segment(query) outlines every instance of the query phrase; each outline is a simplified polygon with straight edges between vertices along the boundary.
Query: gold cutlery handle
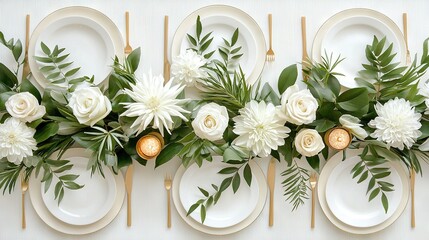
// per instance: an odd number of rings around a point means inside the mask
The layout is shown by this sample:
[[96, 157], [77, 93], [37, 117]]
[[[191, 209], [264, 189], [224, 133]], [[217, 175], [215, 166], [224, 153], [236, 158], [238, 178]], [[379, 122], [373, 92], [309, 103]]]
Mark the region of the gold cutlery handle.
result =
[[316, 198], [314, 188], [312, 188], [312, 200], [311, 215], [311, 228], [313, 229], [315, 226], [315, 203]]
[[25, 192], [23, 192], [22, 195], [22, 229], [26, 229], [26, 221], [25, 206]]
[[411, 178], [410, 185], [411, 191], [410, 189], [411, 199], [411, 227], [414, 228], [415, 228], [416, 223], [415, 222], [415, 173], [414, 169], [411, 169]]
[[128, 47], [129, 43], [129, 13], [128, 10], [125, 14], [126, 22], [126, 44]]
[[167, 227], [170, 228], [171, 228], [171, 200], [170, 202], [171, 196], [170, 196], [171, 194], [169, 189], [167, 192], [167, 205], [168, 203], [167, 208]]
[[29, 56], [28, 55], [29, 38], [30, 34], [30, 15], [27, 14], [26, 17], [26, 30], [25, 47], [25, 57]]
[[269, 47], [271, 50], [272, 46], [272, 14], [268, 14], [269, 28]]
[[168, 25], [169, 17], [167, 16], [165, 16], [164, 23], [164, 61], [167, 61], [168, 59]]
[[127, 194], [127, 226], [130, 227], [132, 222], [131, 219], [132, 221], [131, 208], [131, 194]]
[[269, 225], [270, 227], [273, 226], [274, 218], [274, 193], [272, 192], [270, 192], [270, 196], [269, 213]]
[[403, 25], [404, 37], [406, 45], [406, 49], [408, 50], [408, 31], [407, 27], [408, 29], [407, 17], [407, 13], [403, 13]]
[[307, 17], [303, 16], [301, 18], [301, 22], [302, 40], [302, 59], [303, 61], [307, 60], [308, 56], [307, 49], [306, 29], [306, 18]]

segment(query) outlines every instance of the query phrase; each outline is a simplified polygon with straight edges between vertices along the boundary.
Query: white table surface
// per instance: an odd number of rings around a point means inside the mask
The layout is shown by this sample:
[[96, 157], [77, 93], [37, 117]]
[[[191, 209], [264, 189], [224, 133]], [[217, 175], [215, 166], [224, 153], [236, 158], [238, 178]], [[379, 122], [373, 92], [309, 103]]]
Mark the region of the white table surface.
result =
[[[12, 37], [24, 40], [25, 35], [25, 14], [31, 14], [31, 30], [48, 14], [62, 7], [77, 5], [89, 6], [103, 12], [115, 22], [123, 34], [125, 34], [124, 11], [130, 11], [131, 46], [142, 46], [142, 60], [140, 66], [141, 71], [152, 69], [154, 73], [162, 73], [163, 15], [170, 15], [170, 42], [176, 28], [187, 15], [198, 8], [213, 4], [228, 4], [242, 9], [251, 15], [260, 25], [265, 35], [268, 33], [267, 14], [273, 13], [274, 45], [276, 61], [266, 65], [262, 80], [275, 83], [283, 67], [301, 61], [301, 41], [300, 16], [307, 15], [307, 32], [309, 51], [316, 32], [323, 22], [335, 13], [348, 8], [361, 7], [375, 9], [387, 15], [402, 28], [402, 12], [408, 12], [409, 20], [409, 47], [412, 53], [421, 52], [421, 47], [425, 38], [429, 37], [429, 22], [427, 16], [429, 1], [423, 0], [345, 0], [264, 0], [169, 0], [159, 0], [155, 1], [145, 0], [91, 0], [70, 0], [66, 1], [50, 0], [0, 0], [0, 29], [8, 39]], [[416, 229], [410, 229], [410, 205], [406, 208], [402, 216], [393, 224], [381, 232], [363, 236], [349, 234], [338, 229], [325, 217], [318, 205], [316, 211], [316, 229], [310, 230], [310, 202], [292, 213], [290, 205], [285, 200], [280, 182], [280, 172], [286, 168], [284, 163], [277, 166], [275, 205], [275, 220], [273, 228], [268, 227], [268, 207], [266, 206], [258, 219], [246, 229], [231, 235], [217, 237], [198, 232], [186, 224], [173, 208], [172, 215], [172, 229], [166, 229], [166, 193], [163, 186], [163, 180], [166, 173], [173, 175], [180, 163], [178, 158], [155, 170], [153, 161], [146, 166], [136, 166], [133, 193], [133, 225], [130, 229], [126, 225], [126, 210], [125, 205], [112, 223], [98, 232], [82, 236], [65, 235], [50, 228], [38, 217], [32, 206], [28, 194], [26, 199], [27, 217], [27, 230], [21, 230], [20, 206], [21, 196], [19, 189], [10, 195], [0, 196], [0, 240], [31, 239], [104, 239], [144, 239], [153, 240], [160, 239], [185, 240], [200, 239], [295, 239], [333, 240], [338, 239], [411, 239], [416, 240], [428, 238], [429, 232], [429, 204], [429, 167], [424, 164], [424, 178], [416, 178]], [[13, 61], [5, 48], [0, 47], [0, 61], [12, 67]], [[259, 161], [265, 173], [268, 161]]]

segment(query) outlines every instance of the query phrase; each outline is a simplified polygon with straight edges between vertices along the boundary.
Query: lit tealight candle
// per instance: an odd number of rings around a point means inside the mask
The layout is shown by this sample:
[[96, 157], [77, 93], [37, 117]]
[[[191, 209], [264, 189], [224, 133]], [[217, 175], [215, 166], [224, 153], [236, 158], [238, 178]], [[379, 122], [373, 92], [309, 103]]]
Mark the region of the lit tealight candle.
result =
[[349, 131], [343, 128], [336, 128], [329, 130], [325, 135], [325, 141], [328, 146], [336, 150], [342, 150], [346, 148], [350, 145], [352, 139]]
[[136, 145], [136, 150], [140, 157], [144, 159], [149, 160], [155, 158], [161, 151], [164, 144], [163, 138], [162, 137], [159, 133], [153, 132], [144, 136], [139, 139]]

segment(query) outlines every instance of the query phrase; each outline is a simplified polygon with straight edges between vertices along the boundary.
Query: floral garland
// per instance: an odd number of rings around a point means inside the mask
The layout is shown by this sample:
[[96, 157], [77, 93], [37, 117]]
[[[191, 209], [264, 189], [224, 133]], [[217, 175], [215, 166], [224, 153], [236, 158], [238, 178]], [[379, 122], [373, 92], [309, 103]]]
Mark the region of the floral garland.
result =
[[[368, 61], [356, 80], [359, 87], [342, 91], [335, 68], [343, 59], [333, 60], [332, 55], [324, 57], [320, 63], [309, 60], [303, 64], [305, 89], [300, 90], [297, 80], [298, 72], [296, 64], [285, 68], [280, 75], [276, 91], [268, 84], [248, 85], [239, 64], [241, 47], [237, 45], [239, 28], [220, 46], [210, 49], [213, 40], [212, 33], [203, 33], [203, 26], [198, 16], [194, 35], [187, 35], [191, 48], [174, 58], [172, 69], [173, 78], [165, 84], [162, 76], [155, 76], [150, 73], [139, 77], [135, 74], [140, 58], [140, 49], [135, 50], [121, 63], [116, 57], [107, 87], [92, 85], [93, 77], [76, 77], [80, 68], [73, 68], [64, 49], [56, 46], [52, 50], [42, 42], [43, 56], [36, 57], [41, 71], [51, 84], [40, 94], [25, 75], [19, 84], [18, 71], [24, 62], [20, 60], [22, 50], [21, 41], [6, 40], [0, 31], [0, 42], [10, 50], [17, 64], [17, 70], [13, 72], [0, 62], [0, 189], [12, 191], [21, 171], [27, 180], [32, 172], [41, 174], [47, 191], [54, 177], [60, 179], [55, 188], [55, 196], [60, 202], [64, 195], [64, 188], [77, 189], [83, 187], [73, 181], [79, 176], [66, 173], [73, 167], [68, 160], [61, 160], [61, 155], [75, 143], [92, 151], [93, 157], [88, 164], [94, 172], [102, 172], [102, 165], [110, 166], [115, 172], [135, 160], [144, 165], [147, 161], [136, 150], [136, 141], [154, 131], [159, 132], [166, 145], [155, 159], [157, 167], [178, 156], [185, 166], [195, 163], [201, 166], [204, 161], [212, 161], [212, 154], [221, 155], [229, 166], [219, 171], [226, 176], [221, 183], [212, 184], [213, 189], [199, 188], [202, 197], [188, 209], [188, 215], [200, 207], [201, 218], [204, 222], [207, 209], [218, 201], [222, 193], [230, 187], [236, 192], [243, 176], [247, 185], [252, 184], [252, 173], [248, 162], [255, 158], [271, 156], [286, 163], [286, 170], [282, 173], [286, 197], [296, 209], [307, 199], [309, 170], [299, 167], [298, 161], [306, 160], [315, 171], [319, 171], [320, 160], [329, 158], [329, 149], [336, 151], [348, 148], [363, 148], [361, 159], [352, 170], [352, 176], [359, 183], [370, 178], [368, 186], [369, 201], [379, 196], [386, 213], [388, 208], [388, 200], [385, 193], [394, 190], [394, 186], [385, 180], [391, 169], [382, 164], [392, 160], [401, 160], [411, 170], [421, 173], [420, 161], [429, 161], [429, 120], [429, 86], [419, 82], [429, 66], [428, 40], [424, 41], [422, 58], [405, 67], [393, 62], [392, 44], [386, 47], [386, 39], [375, 39], [365, 50]], [[345, 130], [345, 144], [338, 148], [330, 145], [329, 136], [336, 129]], [[195, 87], [200, 90], [201, 100], [186, 99], [184, 93], [185, 87]], [[58, 150], [58, 159], [49, 159]], [[212, 58], [217, 51], [220, 59]]]

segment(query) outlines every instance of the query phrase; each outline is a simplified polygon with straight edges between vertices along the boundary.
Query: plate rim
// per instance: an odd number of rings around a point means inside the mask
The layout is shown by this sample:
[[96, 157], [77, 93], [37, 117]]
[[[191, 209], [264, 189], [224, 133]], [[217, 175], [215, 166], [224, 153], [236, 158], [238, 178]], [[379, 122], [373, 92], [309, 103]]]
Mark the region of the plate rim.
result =
[[[400, 203], [398, 207], [392, 216], [388, 219], [382, 223], [371, 227], [362, 227], [364, 228], [350, 226], [342, 222], [333, 215], [327, 204], [325, 194], [326, 184], [329, 174], [332, 170], [338, 163], [342, 161], [343, 156], [343, 152], [338, 152], [328, 160], [323, 168], [321, 173], [319, 177], [317, 188], [317, 192], [320, 206], [325, 215], [330, 222], [335, 226], [343, 231], [355, 234], [368, 234], [377, 232], [382, 230], [388, 227], [400, 217], [405, 209], [407, 205], [409, 196], [409, 183], [408, 176], [405, 171], [401, 163], [395, 160], [391, 160], [390, 162], [392, 165], [398, 172], [402, 181], [403, 195]], [[360, 148], [361, 149], [347, 149], [345, 150], [348, 157], [352, 157], [357, 155], [364, 149]]]
[[[71, 6], [67, 7], [61, 8], [50, 13], [41, 20], [34, 29], [29, 40], [28, 53], [28, 62], [33, 77], [36, 83], [43, 89], [49, 85], [48, 81], [39, 70], [37, 63], [33, 58], [36, 50], [36, 43], [40, 36], [48, 26], [55, 22], [68, 17], [80, 17], [89, 19], [93, 21], [105, 30], [111, 40], [114, 47], [113, 51], [119, 59], [123, 59], [125, 55], [123, 49], [125, 45], [121, 33], [115, 23], [105, 14], [93, 8], [84, 6]], [[107, 76], [98, 84], [98, 86], [106, 84], [112, 70], [111, 70]]]
[[[375, 224], [367, 226], [358, 226], [358, 224], [355, 224], [347, 223], [335, 214], [333, 209], [332, 208], [332, 204], [334, 203], [330, 203], [329, 198], [329, 194], [328, 187], [331, 188], [335, 186], [335, 185], [329, 187], [330, 183], [332, 184], [333, 171], [337, 171], [336, 170], [339, 166], [344, 164], [348, 164], [348, 166], [344, 166], [343, 165], [341, 169], [338, 170], [343, 170], [344, 173], [344, 169], [354, 165], [356, 161], [355, 159], [355, 162], [350, 161], [354, 158], [359, 156], [352, 156], [354, 157], [349, 157], [346, 159], [349, 159], [349, 163], [344, 163], [344, 161], [339, 163], [334, 167], [333, 168], [327, 180], [326, 187], [325, 195], [326, 197], [326, 201], [329, 208], [334, 216], [341, 221], [350, 226], [361, 228], [366, 227], [370, 227], [378, 225], [384, 222], [391, 217], [392, 217], [395, 212], [396, 208], [391, 210], [393, 210], [394, 211], [389, 211], [389, 214], [384, 215], [382, 220]], [[402, 192], [403, 188], [402, 188], [402, 183], [400, 174], [397, 171], [395, 167], [393, 167], [393, 169], [396, 172], [397, 176], [397, 180], [401, 181], [399, 182], [401, 183], [397, 184], [401, 186], [401, 188], [395, 190], [394, 192], [401, 191], [401, 193], [397, 194], [397, 206], [398, 208], [401, 202], [403, 193]], [[392, 206], [389, 201], [389, 208], [393, 207]], [[341, 181], [340, 179], [336, 179], [336, 182]], [[351, 176], [350, 173], [345, 173], [350, 176]], [[388, 163], [387, 164], [391, 166], [391, 165], [392, 164]], [[379, 206], [378, 209], [382, 210]], [[394, 186], [397, 187], [397, 185]]]
[[[78, 222], [76, 223], [77, 219], [70, 221], [66, 221], [65, 219], [58, 217], [46, 203], [46, 198], [52, 198], [52, 195], [46, 196], [46, 194], [43, 194], [43, 187], [40, 188], [40, 191], [42, 191], [42, 200], [48, 210], [54, 217], [63, 222], [68, 224], [73, 225], [79, 226], [92, 224], [98, 221], [107, 215], [107, 214], [113, 206], [114, 206], [116, 197], [117, 191], [116, 183], [114, 175], [110, 169], [107, 166], [103, 165], [103, 170], [105, 173], [106, 184], [110, 184], [110, 179], [108, 183], [107, 181], [107, 177], [111, 178], [112, 183], [113, 181], [114, 187], [114, 193], [111, 193], [111, 197], [109, 205], [104, 205], [107, 207], [107, 208], [101, 216], [96, 218], [93, 220], [80, 223]], [[83, 152], [77, 152], [77, 150], [73, 150], [71, 151], [67, 151], [63, 154], [62, 158], [76, 157], [85, 158], [89, 158], [91, 154], [87, 151]], [[58, 152], [57, 152], [53, 155], [54, 157], [52, 158], [57, 158]], [[74, 156], [67, 156], [67, 154], [72, 155]], [[80, 162], [80, 164], [84, 164], [86, 163]], [[76, 156], [76, 153], [78, 153], [79, 156]], [[75, 162], [70, 162], [76, 164], [76, 160]], [[104, 204], [108, 203], [106, 200]], [[56, 201], [52, 199], [54, 202]]]
[[[406, 62], [406, 44], [402, 32], [396, 23], [390, 18], [386, 15], [378, 11], [372, 9], [364, 8], [351, 8], [340, 11], [331, 16], [325, 21], [323, 23], [316, 33], [313, 42], [312, 46], [311, 55], [313, 60], [320, 61], [322, 56], [322, 49], [321, 49], [323, 40], [327, 32], [333, 27], [340, 22], [353, 17], [365, 17], [375, 19], [383, 24], [392, 31], [393, 35], [397, 38], [399, 44], [398, 48], [400, 49], [400, 63], [405, 66]], [[343, 84], [340, 82], [341, 86], [348, 88], [352, 88], [357, 87], [350, 84]]]
[[[49, 211], [44, 204], [42, 198], [40, 189], [42, 184], [40, 180], [41, 174], [37, 179], [34, 172], [31, 176], [29, 182], [30, 185], [29, 190], [30, 199], [33, 207], [40, 219], [50, 227], [55, 230], [66, 234], [75, 235], [80, 235], [92, 233], [100, 230], [111, 223], [116, 217], [120, 211], [122, 207], [125, 197], [125, 186], [123, 177], [121, 172], [119, 171], [117, 175], [113, 174], [116, 184], [117, 192], [114, 205], [110, 211], [103, 218], [96, 222], [88, 225], [74, 225], [68, 224], [54, 217]], [[82, 152], [88, 150], [83, 148], [69, 148], [67, 151], [71, 150], [80, 151]]]
[[[246, 82], [252, 85], [259, 79], [263, 72], [266, 63], [265, 59], [266, 51], [266, 40], [261, 28], [254, 18], [244, 11], [238, 8], [229, 5], [219, 4], [215, 4], [200, 8], [187, 15], [179, 25], [176, 30], [173, 37], [170, 54], [173, 61], [174, 57], [180, 54], [180, 48], [183, 37], [185, 36], [190, 26], [194, 23], [197, 16], [200, 15], [202, 20], [204, 19], [204, 15], [216, 15], [216, 11], [220, 9], [223, 14], [235, 18], [248, 28], [249, 31], [252, 35], [256, 43], [256, 47], [260, 46], [261, 50], [259, 54], [255, 63], [255, 66], [248, 76], [246, 76]], [[243, 19], [247, 21], [253, 26], [248, 26], [247, 24], [243, 23]], [[233, 14], [229, 15], [232, 11]]]
[[221, 228], [215, 228], [206, 226], [196, 221], [190, 217], [186, 216], [187, 212], [184, 208], [180, 200], [179, 191], [179, 187], [180, 179], [186, 169], [182, 164], [176, 172], [173, 181], [172, 194], [173, 202], [177, 211], [180, 216], [188, 225], [197, 230], [201, 232], [213, 235], [226, 235], [234, 233], [242, 230], [247, 227], [255, 221], [261, 213], [265, 206], [268, 193], [268, 187], [266, 182], [264, 173], [256, 161], [253, 160], [248, 163], [252, 169], [253, 182], [256, 178], [260, 186], [260, 195], [258, 203], [256, 207], [250, 216], [239, 223], [229, 227]]

